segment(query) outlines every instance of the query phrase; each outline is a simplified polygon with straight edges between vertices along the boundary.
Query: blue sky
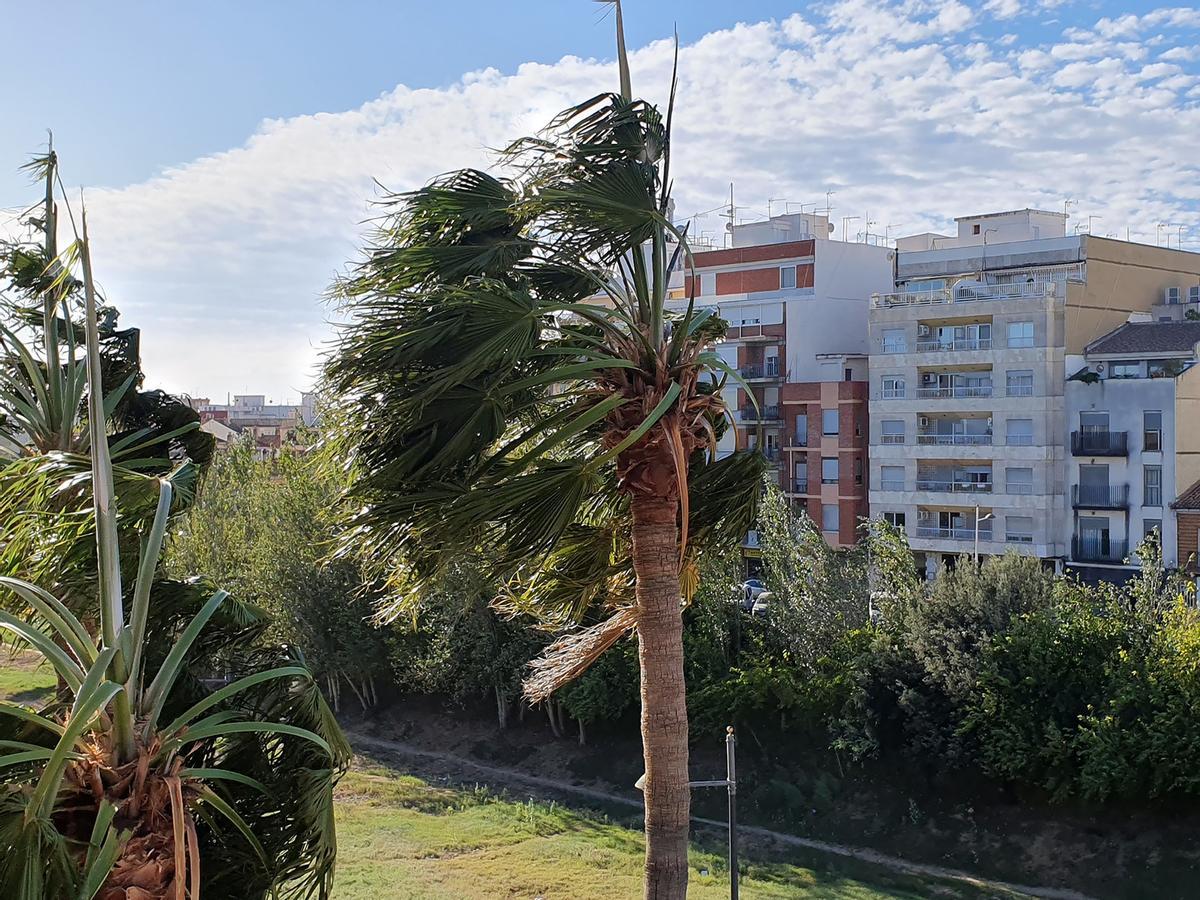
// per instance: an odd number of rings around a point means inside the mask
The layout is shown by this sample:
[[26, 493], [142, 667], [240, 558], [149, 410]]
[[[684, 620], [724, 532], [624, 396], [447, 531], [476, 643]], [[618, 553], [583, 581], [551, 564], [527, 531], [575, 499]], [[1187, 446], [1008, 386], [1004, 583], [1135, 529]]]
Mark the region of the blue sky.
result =
[[[4, 69], [10, 86], [0, 144], [0, 208], [17, 207], [34, 197], [16, 169], [53, 126], [68, 182], [88, 188], [99, 273], [129, 325], [140, 325], [150, 377], [169, 388], [216, 396], [249, 389], [288, 398], [307, 385], [332, 314], [319, 298], [332, 277], [355, 253], [376, 177], [393, 189], [412, 188], [448, 166], [488, 164], [487, 148], [540, 126], [556, 109], [613, 84], [611, 21], [589, 0], [514, 0], [499, 2], [231, 2], [58, 2], [47, 66], [44, 18], [34, 3], [6, 8]], [[1195, 135], [1200, 133], [1200, 12], [1172, 4], [1054, 0], [833, 0], [829, 3], [627, 0], [627, 27], [638, 92], [661, 101], [669, 75], [669, 36], [677, 24], [682, 42], [676, 197], [683, 213], [715, 206], [735, 180], [746, 219], [765, 213], [768, 196], [808, 202], [835, 189], [834, 216], [866, 214], [900, 233], [944, 225], [952, 216], [988, 209], [1075, 202], [1073, 216], [1098, 215], [1094, 230], [1154, 242], [1157, 222], [1170, 222], [1186, 248], [1200, 249], [1200, 186]]]

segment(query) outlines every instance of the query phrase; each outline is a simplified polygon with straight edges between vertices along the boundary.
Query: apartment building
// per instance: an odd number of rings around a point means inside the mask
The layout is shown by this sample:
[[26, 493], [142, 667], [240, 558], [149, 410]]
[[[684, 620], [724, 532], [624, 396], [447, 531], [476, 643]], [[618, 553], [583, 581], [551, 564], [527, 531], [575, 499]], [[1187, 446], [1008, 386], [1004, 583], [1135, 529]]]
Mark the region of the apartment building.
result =
[[1067, 232], [1064, 213], [1028, 209], [958, 218], [956, 235], [919, 234], [898, 240], [893, 290], [873, 296], [869, 313], [870, 363], [870, 509], [905, 529], [915, 553], [929, 575], [961, 553], [997, 554], [1011, 548], [1047, 559], [1070, 560], [1075, 511], [1067, 502], [1066, 379], [1072, 357], [1077, 372], [1087, 345], [1126, 323], [1131, 313], [1147, 313], [1163, 302], [1167, 288], [1198, 282], [1200, 255]]
[[[728, 386], [725, 397], [737, 420], [719, 449], [728, 452], [736, 446], [760, 446], [775, 466], [780, 486], [796, 507], [806, 509], [834, 547], [854, 544], [859, 520], [868, 515], [867, 324], [868, 297], [892, 284], [891, 252], [883, 247], [830, 240], [826, 216], [794, 213], [732, 228], [732, 247], [694, 253], [695, 272], [678, 273], [671, 292], [678, 305], [694, 286], [697, 305], [713, 306], [730, 325], [727, 338], [716, 350], [728, 364], [738, 370], [745, 384]], [[747, 550], [753, 553], [757, 536], [750, 534]]]
[[[1164, 561], [1168, 566], [1185, 565], [1196, 551], [1195, 535], [1181, 547], [1174, 498], [1200, 478], [1200, 370], [1196, 344], [1200, 343], [1200, 321], [1156, 322], [1146, 315], [1124, 325], [1086, 346], [1081, 365], [1066, 381], [1067, 424], [1070, 428], [1068, 474], [1071, 517], [1069, 565], [1102, 578], [1103, 574], [1089, 570], [1128, 569], [1134, 561], [1130, 556], [1145, 536], [1157, 530], [1162, 542]], [[1078, 360], [1070, 356], [1068, 366], [1073, 368]]]

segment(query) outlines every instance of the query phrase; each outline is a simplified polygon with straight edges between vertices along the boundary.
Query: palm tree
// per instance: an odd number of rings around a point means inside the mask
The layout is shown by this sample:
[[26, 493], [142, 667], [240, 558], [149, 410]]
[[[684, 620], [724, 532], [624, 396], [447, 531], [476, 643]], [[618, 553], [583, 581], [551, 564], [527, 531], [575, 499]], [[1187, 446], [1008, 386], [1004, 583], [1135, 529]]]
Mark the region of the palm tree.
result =
[[408, 195], [388, 195], [367, 257], [334, 287], [348, 319], [325, 373], [343, 408], [336, 432], [353, 475], [354, 516], [345, 546], [376, 565], [398, 597], [387, 613], [396, 614], [466, 554], [479, 554], [505, 584], [502, 606], [530, 611], [569, 629], [536, 666], [525, 691], [543, 700], [632, 628], [639, 641], [645, 781], [646, 898], [678, 898], [686, 895], [689, 810], [687, 720], [681, 610], [694, 585], [696, 555], [715, 540], [739, 538], [749, 527], [764, 461], [758, 453], [739, 452], [717, 459], [715, 449], [728, 420], [721, 393], [731, 372], [712, 348], [726, 330], [712, 310], [668, 308], [669, 276], [690, 260], [685, 234], [670, 221], [670, 118], [645, 101], [633, 99], [617, 4], [620, 93], [601, 94], [559, 115], [545, 132], [509, 147], [506, 178], [471, 169], [451, 173]]
[[[43, 655], [65, 686], [61, 695], [39, 711], [0, 702], [0, 894], [20, 900], [53, 897], [112, 900], [198, 900], [202, 886], [206, 895], [236, 898], [328, 898], [335, 854], [332, 788], [350, 753], [302, 658], [289, 648], [265, 646], [259, 639], [267, 624], [261, 612], [197, 581], [167, 581], [158, 576], [159, 557], [179, 484], [187, 484], [190, 461], [182, 460], [164, 477], [112, 465], [102, 373], [100, 332], [85, 221], [73, 253], [83, 268], [85, 358], [40, 359], [32, 368], [53, 381], [61, 371], [84, 373], [87, 441], [28, 457], [41, 465], [16, 476], [48, 495], [84, 492], [92, 504], [88, 517], [68, 509], [42, 518], [77, 520], [63, 531], [91, 534], [96, 570], [91, 582], [98, 622], [95, 634], [59, 597], [28, 580], [0, 576], [6, 606], [19, 612], [0, 611], [0, 632]], [[139, 548], [134, 578], [122, 574], [122, 542]], [[0, 493], [23, 489], [9, 477], [6, 466]], [[206, 678], [220, 669], [227, 674], [223, 685]], [[5, 564], [16, 565], [11, 549], [5, 547]]]

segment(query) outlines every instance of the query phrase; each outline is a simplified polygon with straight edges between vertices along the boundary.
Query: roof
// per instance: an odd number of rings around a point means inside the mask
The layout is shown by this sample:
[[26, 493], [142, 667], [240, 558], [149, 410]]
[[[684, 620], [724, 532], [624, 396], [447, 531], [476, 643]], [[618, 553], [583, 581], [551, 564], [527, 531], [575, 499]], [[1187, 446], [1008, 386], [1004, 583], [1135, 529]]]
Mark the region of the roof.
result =
[[1200, 481], [1197, 481], [1180, 494], [1176, 500], [1170, 504], [1171, 508], [1178, 510], [1200, 512]]
[[1042, 215], [1056, 216], [1065, 220], [1069, 217], [1067, 214], [1060, 212], [1027, 207], [1020, 209], [957, 217], [955, 218], [955, 222], [998, 217], [1012, 215], [1020, 213], [1032, 213]]
[[1154, 354], [1191, 353], [1200, 341], [1200, 321], [1185, 321], [1181, 322], [1128, 322], [1108, 334], [1097, 339], [1086, 348], [1085, 353], [1090, 355], [1146, 353]]

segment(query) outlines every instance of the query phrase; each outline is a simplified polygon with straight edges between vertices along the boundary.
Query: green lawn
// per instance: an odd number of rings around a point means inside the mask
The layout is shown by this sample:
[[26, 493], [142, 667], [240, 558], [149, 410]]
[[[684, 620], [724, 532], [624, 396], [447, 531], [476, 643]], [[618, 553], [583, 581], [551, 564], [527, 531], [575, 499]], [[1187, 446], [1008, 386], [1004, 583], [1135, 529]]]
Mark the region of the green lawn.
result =
[[[499, 898], [558, 900], [627, 900], [641, 896], [642, 834], [598, 816], [584, 815], [553, 804], [513, 802], [486, 792], [437, 787], [383, 768], [350, 772], [338, 787], [339, 866], [334, 896], [336, 900], [488, 900]], [[832, 900], [880, 900], [884, 898], [981, 898], [998, 894], [904, 876], [842, 859], [750, 860], [743, 868], [742, 895], [747, 900], [775, 900], [779, 898], [828, 898]], [[693, 848], [690, 900], [716, 900], [728, 897], [729, 891], [720, 845], [705, 849]]]
[[21, 654], [14, 656], [4, 653], [0, 657], [0, 700], [9, 700], [30, 706], [36, 706], [50, 696], [56, 685], [56, 680], [50, 667], [33, 654]]

